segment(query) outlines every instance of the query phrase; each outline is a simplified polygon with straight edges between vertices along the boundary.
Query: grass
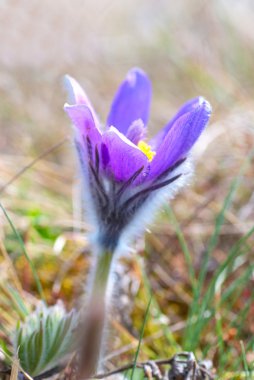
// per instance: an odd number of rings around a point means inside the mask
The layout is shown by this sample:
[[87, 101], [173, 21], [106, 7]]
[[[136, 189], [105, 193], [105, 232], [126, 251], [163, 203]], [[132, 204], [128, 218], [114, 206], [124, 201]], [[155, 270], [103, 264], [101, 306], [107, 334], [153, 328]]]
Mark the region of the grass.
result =
[[[208, 2], [179, 0], [174, 8], [162, 1], [160, 6], [141, 0], [138, 7], [134, 0], [120, 6], [115, 2], [106, 1], [101, 5], [88, 1], [85, 8], [79, 5], [70, 9], [68, 3], [64, 0], [60, 9], [56, 3], [44, 2], [35, 7], [27, 3], [15, 10], [7, 1], [2, 7], [1, 31], [10, 31], [2, 41], [0, 88], [1, 99], [0, 110], [1, 135], [0, 148], [0, 193], [2, 206], [0, 244], [0, 345], [7, 354], [13, 354], [10, 336], [18, 322], [22, 322], [44, 296], [49, 306], [61, 298], [68, 310], [78, 304], [90, 265], [90, 249], [86, 237], [90, 227], [82, 216], [73, 150], [69, 141], [69, 124], [62, 111], [65, 95], [61, 91], [60, 78], [67, 72], [78, 78], [85, 87], [101, 117], [105, 119], [115, 89], [125, 73], [131, 66], [141, 66], [150, 74], [154, 89], [153, 103], [149, 127], [152, 135], [158, 130], [187, 98], [202, 94], [212, 103], [214, 111], [210, 125], [195, 149], [196, 175], [190, 185], [171, 204], [166, 206], [146, 236], [144, 245], [137, 243], [136, 254], [124, 259], [119, 269], [119, 294], [110, 328], [110, 343], [107, 349], [106, 369], [111, 370], [132, 361], [137, 352], [139, 361], [169, 357], [183, 350], [192, 350], [198, 359], [211, 359], [217, 379], [253, 379], [254, 359], [254, 320], [253, 253], [254, 231], [253, 194], [254, 98], [252, 8], [246, 1], [233, 7], [224, 1]], [[144, 322], [151, 293], [153, 298], [150, 306], [148, 321]], [[134, 372], [137, 379], [142, 378], [143, 372], [139, 368]], [[51, 30], [55, 24], [50, 45], [47, 30]], [[34, 31], [24, 38], [24, 30]]]
[[[254, 266], [251, 261], [254, 226], [231, 243], [224, 257], [218, 263], [208, 280], [207, 275], [210, 263], [218, 246], [220, 247], [223, 228], [245, 179], [245, 172], [249, 170], [252, 155], [248, 155], [239, 173], [232, 182], [215, 219], [214, 226], [200, 265], [198, 269], [188, 235], [187, 237], [172, 208], [167, 207], [161, 219], [161, 229], [166, 225], [172, 229], [171, 237], [180, 252], [181, 262], [180, 267], [186, 267], [188, 275], [183, 278], [180, 283], [178, 278], [172, 280], [191, 300], [189, 304], [179, 304], [173, 289], [161, 287], [161, 279], [157, 277], [153, 265], [157, 235], [161, 232], [155, 229], [154, 237], [148, 234], [146, 247], [139, 261], [138, 267], [133, 272], [134, 258], [125, 263], [126, 271], [134, 276], [133, 282], [138, 281], [139, 285], [132, 308], [133, 328], [137, 329], [140, 324], [139, 317], [145, 310], [145, 317], [141, 325], [142, 331], [135, 357], [135, 363], [140, 352], [142, 360], [149, 357], [154, 359], [166, 355], [171, 356], [172, 352], [178, 352], [182, 349], [192, 351], [200, 358], [212, 358], [219, 378], [228, 378], [229, 374], [235, 378], [244, 378], [251, 379], [251, 363], [248, 358], [253, 351], [254, 341], [248, 333], [248, 325], [246, 325], [252, 309], [254, 295], [250, 287]], [[15, 254], [15, 247], [24, 252], [28, 265], [27, 269], [33, 276], [29, 281], [29, 288], [25, 290], [33, 293], [38, 299], [42, 299], [41, 288], [38, 284], [37, 270], [41, 267], [49, 265], [39, 245], [53, 247], [56, 240], [63, 236], [69, 236], [68, 228], [60, 227], [57, 233], [45, 233], [43, 218], [34, 223], [31, 218], [27, 228], [30, 236], [34, 236], [33, 242], [23, 241], [5, 208], [1, 205], [7, 222], [5, 229], [6, 233], [4, 241], [6, 247], [10, 246], [9, 254], [22, 286], [27, 282], [25, 278], [20, 279], [19, 268], [26, 268], [25, 260]], [[3, 348], [6, 344], [6, 338], [18, 320], [24, 320], [28, 312], [23, 296], [15, 287], [13, 276], [10, 271], [1, 293], [2, 318], [5, 319], [3, 310], [7, 308], [11, 310], [9, 321], [2, 324]], [[175, 265], [169, 262], [173, 253], [167, 253], [166, 243], [163, 254], [156, 258], [155, 264], [165, 267], [165, 259], [169, 269], [169, 278]], [[151, 291], [155, 300], [151, 302], [152, 318], [146, 327], [145, 321], [148, 313], [144, 303]], [[39, 261], [35, 270], [35, 258], [29, 258], [26, 245], [31, 245], [39, 248], [36, 255]], [[130, 360], [133, 351], [131, 350], [115, 360], [115, 365]], [[31, 211], [23, 206], [19, 212], [23, 220], [29, 221]], [[68, 237], [70, 245], [77, 245], [79, 233]], [[131, 376], [142, 378], [141, 369], [135, 370], [135, 364]], [[250, 288], [250, 293], [241, 307], [241, 297]], [[57, 274], [59, 261], [54, 261], [52, 270]], [[182, 320], [182, 328], [174, 333], [174, 324], [179, 324]], [[71, 270], [77, 275], [81, 275], [74, 262]], [[70, 255], [72, 250], [68, 247], [64, 247], [63, 255]], [[121, 337], [126, 328], [123, 323], [122, 332], [115, 331], [114, 335]], [[129, 342], [135, 339], [134, 330], [128, 335]], [[146, 337], [159, 336], [155, 341], [146, 341]], [[2, 261], [1, 266], [9, 264], [5, 255]], [[53, 282], [49, 281], [44, 286], [48, 291]], [[87, 266], [87, 257], [82, 257], [83, 265]], [[141, 353], [140, 351], [141, 339], [145, 333]], [[36, 215], [44, 216], [44, 211], [40, 210]], [[5, 350], [10, 351], [12, 346], [6, 345]], [[170, 319], [170, 324], [164, 322], [165, 317]], [[17, 240], [18, 246], [13, 244], [13, 237]], [[167, 242], [166, 235], [160, 239]], [[64, 261], [60, 259], [60, 265], [64, 265]], [[168, 304], [162, 301], [165, 296]], [[33, 283], [38, 287], [33, 289]], [[53, 297], [48, 297], [53, 303]], [[115, 346], [116, 354], [119, 349]], [[172, 235], [175, 230], [176, 236]]]
[[144, 318], [143, 325], [142, 323], [142, 328], [140, 334], [139, 341], [133, 364], [133, 367], [131, 371], [130, 380], [134, 380], [134, 379], [138, 357], [141, 348], [142, 338], [143, 340], [145, 326], [149, 315], [150, 306], [152, 301], [152, 294], [150, 297], [149, 303], [148, 303]]
[[[244, 373], [247, 379], [251, 379], [251, 369], [252, 363], [248, 359], [253, 351], [254, 340], [248, 333], [248, 325], [246, 325], [252, 309], [254, 294], [250, 287], [254, 266], [251, 261], [254, 226], [231, 243], [226, 255], [217, 265], [209, 279], [206, 275], [210, 261], [220, 243], [220, 237], [227, 218], [246, 175], [252, 155], [249, 155], [243, 164], [239, 174], [231, 184], [215, 220], [212, 234], [207, 243], [207, 249], [204, 253], [203, 260], [199, 271], [195, 265], [195, 258], [182, 228], [172, 208], [165, 208], [166, 213], [161, 219], [161, 229], [165, 223], [170, 225], [176, 232], [174, 245], [178, 242], [181, 252], [182, 262], [181, 266], [188, 268], [187, 274], [184, 281], [174, 280], [176, 285], [184, 287], [183, 291], [189, 296], [190, 304], [177, 306], [177, 298], [174, 293], [174, 289], [160, 288], [161, 279], [156, 277], [156, 271], [153, 265], [153, 259], [155, 245], [154, 238], [160, 232], [156, 230], [154, 235], [148, 235], [146, 248], [137, 262], [135, 257], [125, 263], [127, 273], [134, 275], [133, 282], [138, 280], [139, 285], [132, 311], [133, 327], [141, 326], [141, 334], [135, 356], [135, 364], [139, 353], [142, 359], [149, 357], [155, 359], [161, 356], [171, 356], [173, 346], [176, 353], [182, 350], [194, 351], [199, 358], [213, 358], [219, 379], [228, 378], [229, 374], [237, 379]], [[10, 276], [7, 283], [1, 285], [3, 289], [1, 294], [2, 316], [4, 317], [3, 310], [7, 308], [12, 310], [9, 324], [4, 323], [2, 335], [8, 337], [8, 332], [17, 320], [24, 320], [28, 312], [27, 302], [15, 287], [13, 280]], [[24, 243], [4, 208], [7, 223], [5, 230], [13, 232], [22, 251], [26, 250]], [[54, 246], [54, 241], [65, 232], [60, 229], [59, 235], [53, 235], [44, 234], [39, 238], [47, 242], [52, 238], [50, 245]], [[116, 365], [131, 358], [131, 350], [117, 359]], [[165, 266], [164, 259], [171, 260], [163, 255], [156, 258], [156, 264]], [[181, 331], [174, 332], [174, 325], [183, 320]], [[161, 330], [161, 335], [153, 341], [145, 340], [150, 336], [156, 335]], [[244, 304], [241, 307], [241, 298], [248, 288], [250, 292], [244, 300]], [[140, 368], [136, 374], [135, 365], [131, 376], [142, 376]], [[40, 299], [40, 286], [30, 291], [37, 293], [37, 298]], [[147, 325], [148, 307], [144, 305], [147, 299], [151, 316]], [[34, 266], [29, 258], [28, 267], [33, 275]], [[40, 264], [47, 265], [46, 258], [41, 257]], [[167, 316], [171, 320], [170, 325], [162, 320]], [[168, 306], [160, 299], [166, 295]], [[145, 317], [138, 322], [140, 313], [144, 313]], [[29, 282], [36, 285], [36, 276]], [[80, 275], [78, 268], [72, 268], [76, 274]], [[17, 262], [14, 255], [13, 266], [17, 266]], [[4, 257], [1, 265], [6, 265], [6, 257]], [[71, 244], [77, 244], [75, 235]], [[36, 224], [32, 224], [33, 228], [42, 228]], [[152, 291], [154, 299], [149, 300]], [[87, 261], [87, 257], [82, 257], [82, 261]], [[58, 270], [56, 262], [54, 270]], [[126, 329], [123, 324], [122, 333]], [[3, 298], [4, 292], [8, 298]], [[12, 348], [8, 346], [7, 353]], [[7, 232], [6, 239], [10, 240]], [[24, 260], [19, 258], [24, 265]], [[142, 349], [140, 350], [142, 337]], [[49, 282], [46, 287], [50, 287]]]
[[2, 204], [0, 202], [0, 207], [2, 210], [17, 240], [31, 269], [38, 291], [39, 294], [42, 301], [43, 300], [45, 303], [45, 297], [43, 291], [42, 286], [37, 273], [33, 264], [28, 254], [23, 241], [8, 214], [6, 211], [6, 210]]

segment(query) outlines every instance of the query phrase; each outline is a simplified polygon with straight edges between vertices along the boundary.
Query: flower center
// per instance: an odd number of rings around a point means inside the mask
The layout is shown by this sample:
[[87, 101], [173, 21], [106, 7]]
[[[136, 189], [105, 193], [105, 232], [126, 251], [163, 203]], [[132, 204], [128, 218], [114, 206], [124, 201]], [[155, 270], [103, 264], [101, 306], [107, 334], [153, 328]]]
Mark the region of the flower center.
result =
[[151, 147], [143, 141], [142, 140], [138, 142], [138, 147], [147, 157], [149, 162], [151, 162], [153, 159], [156, 153], [157, 152], [152, 151]]

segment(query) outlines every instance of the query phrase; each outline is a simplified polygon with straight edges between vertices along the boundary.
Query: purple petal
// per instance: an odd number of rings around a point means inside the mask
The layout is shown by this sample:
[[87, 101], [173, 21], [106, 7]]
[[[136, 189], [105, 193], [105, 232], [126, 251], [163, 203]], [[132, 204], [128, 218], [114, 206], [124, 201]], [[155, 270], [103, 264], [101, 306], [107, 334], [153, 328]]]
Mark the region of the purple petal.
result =
[[127, 138], [136, 145], [138, 144], [140, 140], [144, 139], [146, 134], [146, 129], [142, 120], [140, 119], [138, 119], [133, 122], [128, 129], [126, 135]]
[[152, 148], [153, 149], [157, 150], [157, 149], [169, 131], [175, 123], [178, 118], [189, 112], [190, 112], [203, 103], [204, 99], [203, 97], [197, 97], [188, 101], [181, 107], [177, 113], [169, 122], [155, 137], [150, 140], [149, 144]]
[[109, 152], [106, 144], [104, 143], [102, 143], [101, 146], [101, 151], [102, 165], [104, 170], [105, 170], [109, 163], [110, 159]]
[[84, 91], [77, 81], [69, 75], [65, 75], [64, 79], [64, 83], [68, 93], [69, 98], [69, 102], [72, 104], [81, 105], [86, 105], [90, 109], [97, 128], [99, 128], [100, 124], [98, 120], [97, 116], [91, 103], [89, 99]]
[[156, 155], [151, 163], [151, 169], [149, 175], [149, 179], [154, 178], [159, 175], [165, 170], [166, 170], [180, 159], [186, 156], [187, 154], [201, 134], [208, 122], [211, 114], [211, 106], [207, 101], [203, 100], [203, 102], [191, 111], [184, 114], [178, 118], [170, 129], [160, 146], [158, 148]]
[[113, 126], [118, 129], [121, 133], [125, 134], [130, 126], [135, 120], [140, 119], [143, 121], [144, 125], [147, 125], [149, 115], [151, 99], [151, 93], [152, 93], [150, 81], [147, 76], [142, 70], [136, 68], [129, 71], [126, 78], [119, 88], [113, 101], [107, 121], [107, 127]]
[[82, 104], [76, 105], [71, 105], [65, 104], [64, 109], [66, 111], [72, 122], [76, 128], [76, 138], [81, 145], [85, 148], [85, 151], [89, 150], [88, 155], [94, 159], [95, 159], [95, 147], [100, 148], [101, 138], [101, 133], [96, 126], [91, 110], [87, 106]]
[[[114, 179], [119, 182], [127, 181], [134, 173], [142, 167], [146, 167], [148, 163], [147, 157], [145, 155], [137, 146], [132, 143], [122, 134], [114, 127], [110, 127], [107, 132], [104, 133], [102, 137], [102, 147], [104, 144], [107, 148], [107, 153], [109, 156], [109, 160], [107, 157], [107, 165], [105, 169], [107, 174]], [[105, 150], [105, 146], [103, 149]]]

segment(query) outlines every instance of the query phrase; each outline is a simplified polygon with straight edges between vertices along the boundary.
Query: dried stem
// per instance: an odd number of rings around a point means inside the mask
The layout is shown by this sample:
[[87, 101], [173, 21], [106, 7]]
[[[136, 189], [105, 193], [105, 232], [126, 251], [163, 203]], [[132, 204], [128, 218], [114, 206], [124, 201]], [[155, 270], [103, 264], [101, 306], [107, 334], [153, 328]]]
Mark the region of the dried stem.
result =
[[[168, 359], [159, 359], [151, 361], [139, 362], [136, 363], [136, 368], [140, 368], [144, 369], [147, 364], [153, 363], [159, 366], [164, 365], [168, 365], [172, 366], [176, 362], [183, 365], [188, 363], [188, 357], [189, 359], [191, 353], [187, 352], [181, 352]], [[113, 375], [118, 374], [124, 372], [133, 368], [134, 364], [135, 363], [129, 363], [116, 369], [112, 371], [104, 373], [100, 373], [93, 375], [93, 379], [104, 379]], [[202, 365], [198, 365], [199, 370], [203, 376], [202, 378], [211, 380], [215, 379], [212, 373]], [[193, 364], [197, 365], [197, 364], [194, 357]], [[177, 359], [180, 358], [182, 357], [186, 358], [182, 360]]]

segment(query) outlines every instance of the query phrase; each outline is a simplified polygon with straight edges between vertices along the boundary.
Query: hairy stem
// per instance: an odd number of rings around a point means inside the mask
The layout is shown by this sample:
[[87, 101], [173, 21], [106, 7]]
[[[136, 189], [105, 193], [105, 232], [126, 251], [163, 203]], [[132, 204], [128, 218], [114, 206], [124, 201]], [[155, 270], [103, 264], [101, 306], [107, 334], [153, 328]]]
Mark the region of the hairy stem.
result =
[[83, 337], [82, 338], [80, 352], [79, 379], [86, 379], [91, 378], [93, 374], [95, 374], [99, 366], [99, 362], [103, 347], [103, 342], [108, 304], [110, 300], [110, 292], [111, 292], [109, 279], [112, 265], [113, 253], [106, 250], [104, 250], [98, 253], [92, 276], [88, 301], [86, 307], [83, 323], [81, 323]]

